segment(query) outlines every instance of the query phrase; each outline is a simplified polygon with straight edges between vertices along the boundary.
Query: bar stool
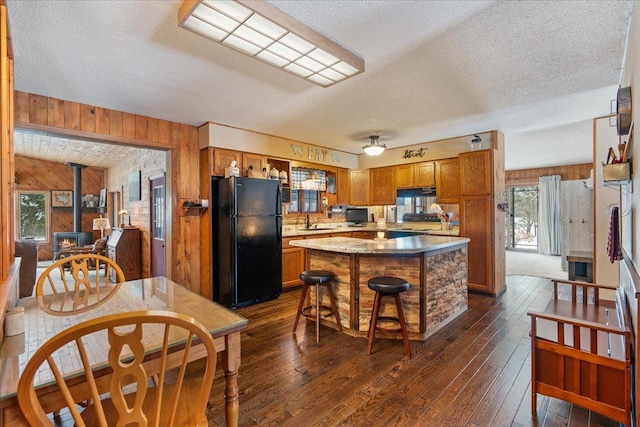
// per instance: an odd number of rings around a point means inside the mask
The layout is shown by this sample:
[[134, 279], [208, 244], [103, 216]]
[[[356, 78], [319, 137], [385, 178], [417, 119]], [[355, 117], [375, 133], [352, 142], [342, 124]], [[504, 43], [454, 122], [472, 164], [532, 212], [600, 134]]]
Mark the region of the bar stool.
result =
[[[336, 279], [336, 275], [330, 271], [322, 270], [309, 270], [301, 273], [300, 278], [303, 282], [303, 288], [299, 303], [293, 330], [295, 334], [300, 316], [301, 315], [310, 318], [315, 318], [316, 324], [316, 341], [319, 345], [320, 338], [319, 331], [320, 323], [320, 319], [334, 315], [340, 332], [343, 332], [338, 313], [335, 296], [331, 287], [331, 283]], [[303, 307], [305, 303], [309, 290], [310, 285], [315, 285], [316, 289], [316, 304]], [[331, 303], [331, 307], [320, 304], [319, 286], [324, 286], [327, 290]], [[320, 313], [324, 310], [324, 314]]]
[[[371, 278], [368, 282], [368, 287], [375, 292], [374, 302], [372, 312], [369, 328], [367, 354], [370, 356], [374, 337], [376, 331], [389, 332], [402, 332], [404, 344], [407, 356], [411, 360], [411, 353], [406, 324], [400, 293], [406, 291], [410, 288], [410, 284], [405, 280], [400, 278], [387, 276], [383, 276]], [[381, 304], [381, 299], [385, 296], [394, 296], [398, 317], [399, 318], [383, 316], [379, 316]], [[399, 323], [400, 328], [383, 328], [377, 326], [378, 320], [390, 321]]]

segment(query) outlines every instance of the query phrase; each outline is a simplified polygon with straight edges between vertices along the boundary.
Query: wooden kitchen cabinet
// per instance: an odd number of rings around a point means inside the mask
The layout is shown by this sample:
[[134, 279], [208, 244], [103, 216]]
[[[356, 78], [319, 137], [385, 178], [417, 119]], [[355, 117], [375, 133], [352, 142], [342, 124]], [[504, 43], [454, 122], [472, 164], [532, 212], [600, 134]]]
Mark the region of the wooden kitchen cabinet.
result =
[[369, 169], [361, 170], [353, 169], [355, 170], [349, 170], [349, 204], [356, 206], [367, 206], [370, 204], [369, 195]]
[[283, 246], [282, 255], [282, 282], [283, 290], [301, 285], [303, 283], [300, 279], [300, 274], [305, 270], [305, 252], [304, 248], [298, 248], [294, 247], [284, 248]]
[[460, 153], [459, 157], [460, 167], [460, 195], [464, 196], [483, 195], [490, 195], [493, 189], [492, 174], [492, 167], [491, 156], [493, 149], [484, 150]]
[[[119, 265], [123, 272], [127, 281], [134, 280], [142, 278], [141, 269], [141, 236], [140, 229], [134, 227], [130, 228], [114, 228], [107, 242], [107, 257]], [[110, 278], [114, 281], [116, 280], [115, 275]]]
[[337, 200], [337, 204], [341, 205], [345, 205], [350, 203], [350, 189], [349, 174], [349, 170], [344, 168], [338, 168], [336, 174]]
[[370, 169], [370, 199], [372, 205], [394, 205], [397, 198], [395, 180], [395, 167], [394, 166]]
[[248, 170], [251, 165], [254, 171], [261, 172], [263, 168], [266, 168], [267, 162], [266, 156], [250, 153], [242, 152], [242, 170], [240, 171], [242, 176], [248, 176]]
[[236, 160], [236, 165], [241, 171], [243, 170], [242, 157], [242, 153], [237, 151], [229, 150], [225, 149], [215, 148], [213, 155], [213, 175], [220, 176], [224, 176], [224, 169], [230, 167], [232, 161]]
[[499, 131], [493, 131], [493, 147], [487, 150], [463, 153], [459, 155], [460, 163], [461, 190], [460, 199], [460, 235], [470, 238], [468, 257], [468, 286], [470, 290], [497, 296], [506, 289], [505, 255], [505, 213], [497, 210], [497, 200], [504, 196], [505, 187], [504, 168], [504, 137]]
[[436, 194], [438, 203], [459, 203], [460, 193], [460, 183], [459, 162], [457, 158], [437, 161], [435, 165], [436, 167]]
[[431, 187], [436, 185], [436, 179], [435, 162], [424, 162], [422, 163], [414, 164], [413, 177], [414, 185], [412, 186], [419, 187]]
[[492, 222], [491, 214], [492, 206], [490, 199], [482, 196], [463, 196], [460, 200], [459, 211], [460, 209], [460, 235], [470, 239], [468, 246], [468, 289], [487, 293], [492, 293], [492, 284], [493, 282], [491, 272], [493, 269], [493, 244], [491, 236]]
[[408, 164], [404, 165], [399, 165], [395, 166], [395, 180], [397, 188], [410, 188], [414, 187], [414, 164]]

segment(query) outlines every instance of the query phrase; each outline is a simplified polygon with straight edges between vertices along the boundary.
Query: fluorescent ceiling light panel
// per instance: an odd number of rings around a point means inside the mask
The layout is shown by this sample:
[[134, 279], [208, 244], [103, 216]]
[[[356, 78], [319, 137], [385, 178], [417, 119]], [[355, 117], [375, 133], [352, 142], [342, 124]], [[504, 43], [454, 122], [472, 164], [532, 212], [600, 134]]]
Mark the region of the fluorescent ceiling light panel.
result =
[[224, 0], [204, 0], [203, 3], [216, 9], [222, 12], [226, 15], [232, 18], [237, 21], [241, 22], [247, 19], [253, 12], [237, 2]]
[[183, 0], [178, 13], [178, 22], [179, 26], [244, 53], [320, 86], [327, 87], [353, 76], [364, 72], [364, 60], [296, 20], [265, 1], [234, 0]]
[[193, 14], [196, 17], [206, 22], [207, 23], [212, 24], [218, 28], [225, 31], [229, 33], [233, 31], [240, 25], [237, 21], [232, 19], [221, 13], [205, 5], [201, 4], [196, 9]]

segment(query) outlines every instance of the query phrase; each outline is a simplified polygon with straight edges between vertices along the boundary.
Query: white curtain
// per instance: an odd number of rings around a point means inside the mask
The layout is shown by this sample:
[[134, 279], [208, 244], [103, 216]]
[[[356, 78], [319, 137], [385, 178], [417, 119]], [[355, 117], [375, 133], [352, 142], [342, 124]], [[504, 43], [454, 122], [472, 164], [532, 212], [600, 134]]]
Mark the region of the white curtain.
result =
[[560, 255], [562, 250], [560, 212], [560, 187], [561, 175], [553, 175], [540, 177], [539, 184], [538, 226], [538, 253], [549, 255]]

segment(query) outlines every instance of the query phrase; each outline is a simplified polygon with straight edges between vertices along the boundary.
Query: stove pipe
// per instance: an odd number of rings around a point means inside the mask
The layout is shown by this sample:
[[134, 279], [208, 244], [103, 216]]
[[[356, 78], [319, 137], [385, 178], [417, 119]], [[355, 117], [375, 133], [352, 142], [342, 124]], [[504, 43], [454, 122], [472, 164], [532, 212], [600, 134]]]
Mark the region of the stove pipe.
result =
[[74, 226], [73, 231], [78, 232], [82, 232], [82, 184], [81, 169], [88, 167], [85, 165], [69, 162], [67, 165], [75, 170], [73, 171], [74, 175], [73, 202]]

